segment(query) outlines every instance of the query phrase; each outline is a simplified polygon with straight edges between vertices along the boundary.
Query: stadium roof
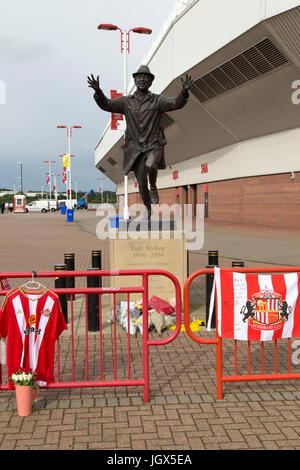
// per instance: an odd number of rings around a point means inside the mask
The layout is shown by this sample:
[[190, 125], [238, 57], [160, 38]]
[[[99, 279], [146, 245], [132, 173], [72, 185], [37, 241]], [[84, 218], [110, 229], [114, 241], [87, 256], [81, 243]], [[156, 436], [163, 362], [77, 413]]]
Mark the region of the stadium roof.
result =
[[[163, 116], [162, 122], [168, 142], [166, 149], [168, 166], [241, 141], [288, 129], [299, 127], [300, 107], [293, 104], [291, 97], [293, 92], [292, 83], [300, 78], [300, 2], [292, 0], [261, 1], [211, 0], [193, 0], [187, 8], [174, 19], [160, 39], [154, 51], [150, 51], [147, 62], [156, 77], [151, 90], [155, 93], [164, 93], [170, 96], [176, 95], [180, 89], [180, 76], [185, 73], [192, 75], [194, 82], [188, 104], [182, 109]], [[108, 125], [95, 150], [95, 165], [108, 177], [116, 183], [122, 182], [123, 138], [119, 131], [111, 131]]]

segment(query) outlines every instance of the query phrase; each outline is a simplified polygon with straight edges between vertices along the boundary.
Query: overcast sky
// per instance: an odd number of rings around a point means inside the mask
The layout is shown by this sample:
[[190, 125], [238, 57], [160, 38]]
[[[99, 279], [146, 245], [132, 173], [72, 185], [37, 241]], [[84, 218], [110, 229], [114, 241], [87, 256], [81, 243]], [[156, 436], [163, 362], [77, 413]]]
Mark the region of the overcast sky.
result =
[[[120, 52], [120, 31], [98, 31], [97, 26], [101, 23], [113, 23], [126, 30], [138, 26], [150, 27], [153, 31], [151, 36], [131, 34], [131, 51], [128, 57], [128, 82], [143, 60], [178, 1], [172, 0], [0, 0], [0, 92], [3, 100], [3, 82], [5, 86], [5, 104], [0, 104], [0, 188], [20, 187], [20, 166], [16, 161], [23, 161], [23, 179], [25, 191], [46, 188], [46, 175], [48, 168], [43, 160], [56, 160], [52, 172], [62, 175], [62, 160], [58, 155], [68, 152], [66, 129], [56, 129], [57, 125], [81, 125], [83, 129], [75, 129], [71, 140], [72, 168], [72, 180], [82, 190], [99, 189], [97, 178], [105, 176], [94, 167], [94, 150], [110, 116], [98, 108], [93, 99], [93, 92], [86, 84], [86, 77], [92, 73], [100, 76], [100, 84], [106, 94], [112, 89], [121, 89], [123, 82], [123, 58]], [[106, 178], [102, 189], [115, 189], [115, 185]], [[59, 176], [57, 185], [59, 191], [65, 188]]]

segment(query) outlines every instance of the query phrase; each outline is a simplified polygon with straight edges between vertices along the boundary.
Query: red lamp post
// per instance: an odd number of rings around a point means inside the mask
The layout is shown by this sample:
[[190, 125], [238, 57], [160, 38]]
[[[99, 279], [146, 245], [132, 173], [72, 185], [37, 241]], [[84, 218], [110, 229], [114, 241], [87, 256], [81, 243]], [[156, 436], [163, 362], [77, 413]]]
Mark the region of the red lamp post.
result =
[[52, 164], [56, 162], [54, 161], [50, 161], [46, 160], [48, 161], [44, 161], [44, 163], [48, 163], [48, 169], [49, 183], [48, 181], [49, 187], [49, 197], [50, 201], [52, 199], [51, 196], [51, 175], [52, 177], [51, 166]]
[[[125, 54], [123, 55], [123, 65], [124, 71], [123, 75], [124, 85], [124, 95], [127, 95], [127, 55], [130, 51], [129, 41], [131, 32], [139, 34], [144, 34], [149, 35], [153, 32], [150, 28], [140, 27], [134, 27], [127, 31], [123, 30], [119, 27], [115, 25], [111, 24], [99, 24], [98, 27], [99, 30], [105, 30], [112, 31], [119, 30], [121, 34], [121, 53]], [[127, 174], [124, 178], [124, 219], [129, 219], [128, 200], [128, 177]]]
[[69, 200], [70, 210], [72, 207], [72, 185], [71, 166], [71, 145], [72, 129], [80, 129], [83, 127], [78, 125], [69, 127], [64, 125], [58, 125], [57, 128], [66, 128], [67, 130], [68, 145], [69, 165], [69, 170], [68, 168], [69, 176], [69, 187], [67, 192], [69, 192]]

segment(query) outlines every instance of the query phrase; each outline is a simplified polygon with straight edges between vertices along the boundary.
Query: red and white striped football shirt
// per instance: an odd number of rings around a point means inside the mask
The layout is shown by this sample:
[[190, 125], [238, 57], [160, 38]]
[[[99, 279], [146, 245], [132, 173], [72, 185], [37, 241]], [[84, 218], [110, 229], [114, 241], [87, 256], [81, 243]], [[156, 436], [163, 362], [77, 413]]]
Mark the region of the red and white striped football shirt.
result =
[[[26, 291], [21, 288], [17, 288], [6, 296], [0, 311], [0, 337], [7, 338], [7, 371], [9, 377], [21, 368], [28, 369], [36, 373], [37, 383], [41, 386], [45, 385], [54, 381], [53, 370], [54, 372], [54, 345], [60, 334], [67, 328], [58, 296], [49, 290], [41, 291]], [[10, 388], [13, 388], [12, 382], [9, 383]]]

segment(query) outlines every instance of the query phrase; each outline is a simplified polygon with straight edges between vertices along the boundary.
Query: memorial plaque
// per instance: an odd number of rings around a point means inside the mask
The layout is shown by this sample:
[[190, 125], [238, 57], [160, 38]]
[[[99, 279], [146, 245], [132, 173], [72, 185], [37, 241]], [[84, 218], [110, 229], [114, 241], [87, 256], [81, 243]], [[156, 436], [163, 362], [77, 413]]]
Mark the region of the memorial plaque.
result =
[[[112, 270], [133, 269], [157, 269], [167, 271], [175, 275], [182, 288], [186, 279], [187, 271], [187, 264], [184, 234], [173, 232], [171, 239], [164, 239], [164, 232], [158, 232], [155, 239], [153, 238], [145, 239], [141, 238], [137, 239], [132, 239], [127, 235], [127, 239], [122, 239], [118, 238], [110, 240], [110, 257]], [[167, 301], [171, 298], [175, 297], [175, 288], [173, 282], [168, 277], [160, 275], [149, 276], [149, 299], [153, 294]], [[111, 287], [142, 287], [142, 276], [111, 276]], [[141, 294], [130, 294], [130, 300], [141, 300]]]

